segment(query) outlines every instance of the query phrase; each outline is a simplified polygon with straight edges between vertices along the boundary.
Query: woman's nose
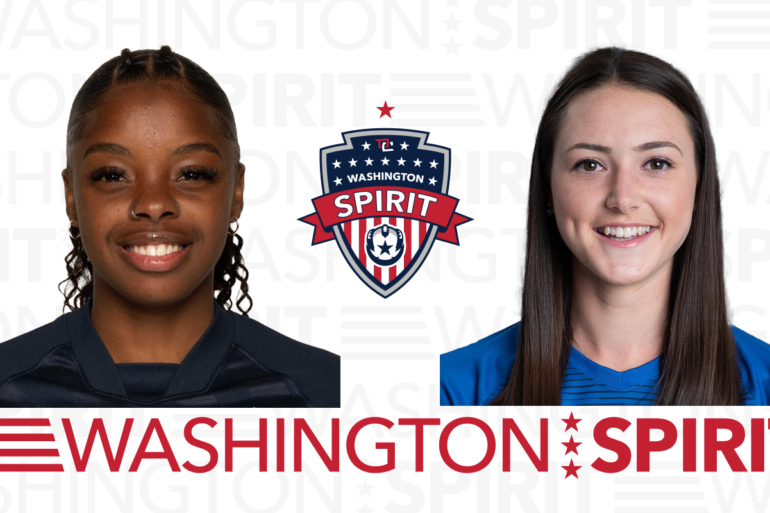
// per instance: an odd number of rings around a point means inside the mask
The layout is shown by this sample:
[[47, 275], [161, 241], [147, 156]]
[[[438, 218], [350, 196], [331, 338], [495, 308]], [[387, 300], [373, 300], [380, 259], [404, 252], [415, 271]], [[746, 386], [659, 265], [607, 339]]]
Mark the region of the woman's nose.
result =
[[171, 188], [157, 182], [144, 185], [133, 200], [128, 214], [134, 219], [147, 218], [152, 221], [158, 221], [165, 217], [174, 218], [178, 217], [180, 212], [180, 207], [173, 195]]
[[639, 207], [641, 203], [641, 192], [638, 178], [630, 167], [626, 166], [622, 166], [615, 169], [611, 174], [609, 189], [607, 196], [606, 203], [607, 208], [626, 214]]

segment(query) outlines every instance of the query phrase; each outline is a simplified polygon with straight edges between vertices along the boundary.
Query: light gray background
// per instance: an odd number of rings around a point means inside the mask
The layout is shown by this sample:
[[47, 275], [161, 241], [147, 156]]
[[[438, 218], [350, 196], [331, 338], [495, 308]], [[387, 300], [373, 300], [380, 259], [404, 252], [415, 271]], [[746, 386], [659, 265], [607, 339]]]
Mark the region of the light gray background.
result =
[[[770, 474], [681, 474], [681, 446], [653, 458], [653, 473], [606, 475], [590, 471], [590, 461], [602, 453], [588, 440], [595, 421], [610, 415], [667, 417], [680, 426], [682, 417], [728, 416], [742, 420], [768, 416], [768, 408], [438, 408], [438, 354], [473, 342], [518, 320], [527, 182], [535, 131], [547, 97], [574, 57], [593, 47], [612, 44], [643, 50], [670, 61], [688, 76], [701, 94], [712, 123], [722, 183], [729, 302], [733, 323], [767, 341], [770, 327], [770, 229], [766, 226], [770, 207], [768, 128], [770, 124], [770, 1], [607, 0], [533, 1], [489, 0], [280, 0], [119, 2], [6, 0], [0, 6], [0, 340], [6, 340], [55, 319], [63, 301], [55, 285], [65, 277], [63, 259], [69, 248], [61, 182], [67, 116], [75, 92], [94, 69], [125, 47], [136, 49], [167, 44], [213, 73], [230, 97], [237, 121], [246, 175], [246, 207], [240, 223], [255, 305], [251, 316], [292, 337], [343, 355], [342, 409], [313, 411], [282, 410], [211, 412], [220, 423], [209, 437], [222, 453], [223, 418], [234, 415], [238, 438], [256, 437], [257, 418], [277, 418], [307, 417], [328, 449], [331, 417], [342, 418], [342, 438], [356, 419], [376, 415], [388, 418], [440, 416], [443, 423], [466, 414], [486, 419], [498, 434], [502, 416], [515, 416], [536, 446], [535, 418], [550, 417], [550, 473], [538, 474], [518, 449], [511, 474], [501, 473], [501, 440], [494, 461], [485, 471], [468, 476], [448, 470], [437, 453], [439, 429], [428, 429], [425, 473], [415, 473], [412, 429], [364, 429], [358, 445], [370, 464], [385, 462], [374, 441], [397, 443], [397, 471], [367, 476], [342, 457], [342, 473], [331, 475], [306, 443], [304, 472], [258, 474], [256, 450], [236, 450], [236, 471], [225, 475], [223, 465], [208, 475], [172, 474], [164, 465], [146, 461], [136, 474], [110, 474], [97, 444], [89, 472], [77, 475], [68, 463], [64, 474], [0, 475], [0, 511], [32, 511], [324, 511], [397, 512], [538, 511], [766, 511], [770, 497]], [[458, 211], [476, 220], [459, 228], [461, 247], [437, 243], [416, 278], [386, 301], [364, 286], [343, 261], [334, 242], [310, 248], [312, 228], [295, 220], [313, 211], [310, 199], [320, 194], [318, 148], [341, 142], [340, 132], [363, 127], [402, 127], [431, 131], [429, 142], [453, 149], [451, 195], [460, 198]], [[183, 443], [183, 423], [202, 411], [43, 410], [2, 412], [4, 416], [76, 417], [76, 432], [83, 437], [91, 417], [107, 417], [116, 440], [126, 415], [136, 417], [138, 429], [153, 415], [162, 419], [180, 459], [202, 463], [206, 454]], [[564, 480], [564, 422], [571, 410], [580, 418], [579, 479]], [[452, 434], [449, 449], [461, 464], [476, 463], [486, 447], [477, 429], [466, 428]], [[66, 447], [60, 421], [53, 421], [60, 451]], [[386, 101], [394, 108], [392, 121], [375, 109]], [[129, 456], [141, 440], [138, 431], [129, 444]]]

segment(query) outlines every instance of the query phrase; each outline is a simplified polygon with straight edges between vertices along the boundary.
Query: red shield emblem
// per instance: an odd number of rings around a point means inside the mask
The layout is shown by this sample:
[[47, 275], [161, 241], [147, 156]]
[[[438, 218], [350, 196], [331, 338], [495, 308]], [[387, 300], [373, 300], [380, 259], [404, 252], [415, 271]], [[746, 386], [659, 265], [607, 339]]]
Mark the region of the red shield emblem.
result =
[[448, 195], [451, 158], [451, 149], [427, 143], [428, 132], [402, 129], [367, 129], [342, 133], [346, 143], [320, 149], [320, 161], [323, 195], [313, 200], [317, 212], [299, 219], [315, 227], [313, 245], [335, 239], [343, 255], [353, 270], [366, 285], [383, 297], [388, 297], [401, 288], [419, 269], [436, 239], [459, 245], [456, 226], [472, 220], [455, 212], [459, 200]]

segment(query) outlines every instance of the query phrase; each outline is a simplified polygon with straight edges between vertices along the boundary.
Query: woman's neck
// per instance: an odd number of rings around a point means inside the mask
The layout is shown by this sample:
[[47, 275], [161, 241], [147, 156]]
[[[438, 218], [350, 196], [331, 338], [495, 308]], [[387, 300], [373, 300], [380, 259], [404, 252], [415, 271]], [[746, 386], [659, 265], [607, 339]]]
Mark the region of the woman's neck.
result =
[[172, 305], [156, 306], [140, 305], [119, 294], [102, 280], [95, 276], [91, 320], [99, 336], [116, 364], [127, 363], [180, 363], [203, 334], [211, 323], [214, 315], [213, 292], [213, 280], [206, 279], [196, 290], [182, 301]]
[[617, 371], [623, 371], [637, 367], [652, 360], [662, 353], [664, 339], [672, 268], [670, 264], [642, 282], [631, 285], [614, 285], [599, 279], [577, 261], [573, 266], [573, 282], [572, 319], [573, 346], [594, 362]]

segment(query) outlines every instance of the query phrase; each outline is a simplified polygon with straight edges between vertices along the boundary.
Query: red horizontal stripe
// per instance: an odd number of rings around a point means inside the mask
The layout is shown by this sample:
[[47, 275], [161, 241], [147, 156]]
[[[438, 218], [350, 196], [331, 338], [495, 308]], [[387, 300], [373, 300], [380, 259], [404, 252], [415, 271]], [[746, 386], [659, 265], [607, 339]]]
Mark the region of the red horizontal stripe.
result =
[[0, 426], [50, 426], [50, 422], [49, 419], [43, 418], [0, 418]]
[[59, 455], [58, 449], [0, 449], [0, 456], [32, 457], [47, 457], [51, 456], [58, 457]]
[[0, 472], [63, 472], [63, 466], [60, 464], [0, 464]]
[[0, 433], [0, 441], [21, 441], [25, 442], [42, 441], [55, 441], [54, 435], [51, 433], [25, 433], [21, 434], [17, 433]]
[[[403, 200], [402, 212], [382, 210], [378, 209], [378, 203], [375, 198], [378, 191], [383, 195], [379, 207], [387, 208], [387, 199], [381, 187], [365, 187], [332, 193], [312, 199], [316, 208], [317, 218], [313, 218], [312, 214], [301, 220], [317, 226], [324, 231], [337, 224], [370, 217], [375, 217], [384, 215], [414, 219], [437, 225], [446, 228], [452, 218], [459, 200], [450, 196], [439, 193], [405, 187], [387, 187], [388, 191], [400, 192], [407, 198], [413, 193], [416, 199], [411, 212], [408, 212], [408, 199]], [[355, 193], [370, 193], [372, 199], [371, 203], [360, 205], [361, 211], [353, 210]], [[337, 206], [336, 201], [341, 196], [348, 196], [341, 201], [351, 209], [351, 213], [342, 212], [348, 209]], [[432, 200], [425, 204], [423, 198], [417, 198], [417, 194], [428, 197]], [[425, 215], [421, 214], [425, 206]], [[342, 213], [346, 217], [339, 217]], [[316, 221], [321, 222], [320, 227]]]

